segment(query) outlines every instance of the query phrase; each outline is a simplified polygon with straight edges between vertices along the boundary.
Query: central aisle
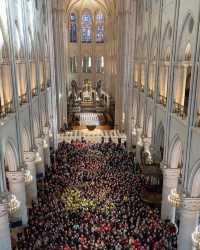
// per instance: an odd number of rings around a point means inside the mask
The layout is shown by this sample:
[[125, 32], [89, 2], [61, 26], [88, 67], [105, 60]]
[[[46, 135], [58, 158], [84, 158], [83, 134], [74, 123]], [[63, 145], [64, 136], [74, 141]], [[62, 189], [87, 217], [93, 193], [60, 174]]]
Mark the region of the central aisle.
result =
[[61, 143], [58, 150], [55, 155], [55, 160], [52, 167], [48, 169], [45, 181], [40, 183], [39, 188], [39, 199], [38, 204], [34, 206], [30, 215], [30, 228], [25, 230], [25, 239], [18, 242], [19, 250], [24, 249], [47, 249], [51, 250], [68, 249], [111, 249], [115, 250], [126, 249], [136, 249], [140, 250], [157, 249], [176, 249], [176, 237], [174, 231], [174, 227], [168, 222], [161, 222], [158, 209], [153, 210], [148, 206], [142, 202], [139, 195], [142, 190], [142, 177], [138, 176], [139, 171], [134, 165], [133, 156], [128, 154], [123, 146], [111, 143], [97, 144], [85, 144], [77, 143], [71, 144]]

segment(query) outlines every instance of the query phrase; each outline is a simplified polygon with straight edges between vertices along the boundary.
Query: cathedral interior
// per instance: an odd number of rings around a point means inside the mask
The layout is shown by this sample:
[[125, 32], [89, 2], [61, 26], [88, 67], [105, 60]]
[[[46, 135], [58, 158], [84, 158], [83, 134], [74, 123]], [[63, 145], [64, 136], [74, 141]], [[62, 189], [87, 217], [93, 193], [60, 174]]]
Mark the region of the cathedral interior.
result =
[[200, 0], [0, 0], [0, 250], [159, 250], [200, 250], [200, 72]]

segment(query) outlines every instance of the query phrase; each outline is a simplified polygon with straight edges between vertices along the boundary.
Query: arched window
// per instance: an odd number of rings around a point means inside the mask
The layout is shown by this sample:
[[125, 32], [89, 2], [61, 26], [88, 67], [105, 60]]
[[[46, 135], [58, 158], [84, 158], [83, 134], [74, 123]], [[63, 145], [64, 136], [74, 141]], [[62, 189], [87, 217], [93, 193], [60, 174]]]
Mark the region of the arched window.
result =
[[76, 13], [71, 13], [70, 16], [70, 42], [77, 42], [77, 18], [75, 14]]
[[99, 43], [103, 43], [104, 41], [104, 15], [100, 12], [98, 12], [96, 16], [96, 42]]
[[192, 44], [188, 43], [185, 50], [185, 61], [186, 61], [190, 62], [192, 58], [192, 50], [191, 45]]
[[77, 60], [76, 56], [72, 56], [71, 58], [70, 56], [70, 72], [73, 73], [77, 73]]
[[90, 13], [89, 12], [85, 12], [82, 16], [81, 21], [81, 41], [86, 43], [90, 43], [92, 40], [92, 17]]
[[189, 64], [187, 68], [187, 73], [185, 86], [184, 97], [184, 112], [186, 116], [188, 113], [189, 100], [190, 92], [191, 76], [191, 67], [190, 63], [192, 59], [192, 50], [191, 45], [189, 42], [188, 44], [185, 51], [185, 62], [186, 60]]
[[92, 57], [90, 56], [84, 56], [82, 60], [82, 72], [85, 73], [91, 73], [92, 71]]
[[97, 56], [96, 61], [96, 72], [99, 73], [104, 73], [104, 57], [102, 56]]

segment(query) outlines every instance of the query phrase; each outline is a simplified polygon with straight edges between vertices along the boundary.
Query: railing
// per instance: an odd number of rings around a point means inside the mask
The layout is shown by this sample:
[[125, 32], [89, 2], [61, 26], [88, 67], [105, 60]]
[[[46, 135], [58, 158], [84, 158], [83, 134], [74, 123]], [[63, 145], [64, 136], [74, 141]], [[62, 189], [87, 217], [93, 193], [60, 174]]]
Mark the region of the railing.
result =
[[148, 96], [152, 98], [153, 98], [154, 94], [154, 93], [153, 89], [148, 88]]
[[33, 98], [35, 96], [37, 96], [37, 88], [33, 88], [32, 90], [32, 94]]
[[13, 113], [14, 112], [13, 103], [11, 100], [10, 102], [8, 102], [4, 104], [6, 114], [7, 113]]
[[138, 87], [138, 83], [134, 81], [133, 83], [133, 87], [136, 88]]
[[3, 105], [0, 105], [0, 118], [4, 118], [8, 115], [6, 114], [13, 113], [14, 112], [13, 105], [12, 101], [8, 102]]
[[144, 85], [141, 84], [140, 87], [141, 92], [144, 92]]
[[167, 104], [167, 97], [160, 95], [159, 96], [159, 103], [163, 105], [164, 106], [168, 105]]
[[186, 116], [185, 109], [184, 111], [184, 106], [178, 103], [174, 102], [174, 105], [173, 112], [177, 114], [182, 118], [184, 119]]
[[46, 87], [46, 85], [47, 84], [43, 83], [41, 85], [41, 91], [45, 91]]
[[47, 88], [51, 87], [51, 80], [49, 78], [47, 81]]
[[28, 102], [27, 94], [26, 93], [24, 94], [20, 96], [19, 95], [19, 99], [20, 105], [22, 105]]

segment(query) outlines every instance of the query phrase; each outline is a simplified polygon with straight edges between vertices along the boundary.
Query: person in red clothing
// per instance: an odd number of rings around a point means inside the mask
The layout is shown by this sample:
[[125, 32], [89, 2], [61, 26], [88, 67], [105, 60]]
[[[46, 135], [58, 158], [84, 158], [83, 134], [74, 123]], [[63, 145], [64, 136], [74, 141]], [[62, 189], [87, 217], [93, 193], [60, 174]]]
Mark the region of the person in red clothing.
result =
[[65, 245], [63, 249], [64, 250], [71, 250], [71, 248], [67, 245]]

